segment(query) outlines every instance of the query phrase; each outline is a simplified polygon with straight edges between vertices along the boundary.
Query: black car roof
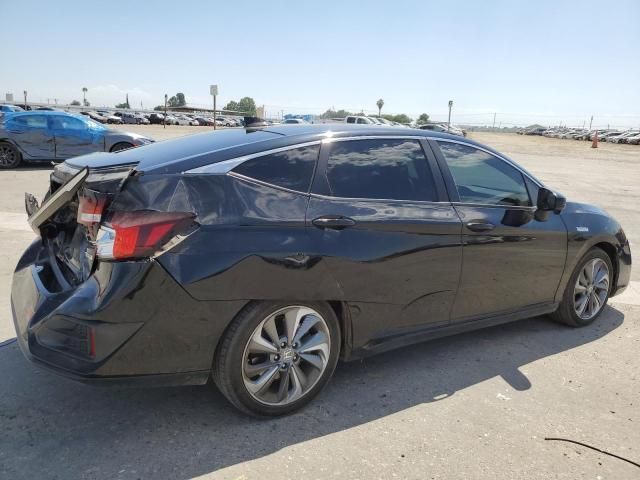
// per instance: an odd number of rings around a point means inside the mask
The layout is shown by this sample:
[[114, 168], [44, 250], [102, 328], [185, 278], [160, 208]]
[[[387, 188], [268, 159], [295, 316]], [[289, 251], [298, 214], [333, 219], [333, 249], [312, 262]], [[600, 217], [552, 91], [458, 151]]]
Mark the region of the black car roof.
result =
[[[461, 137], [432, 131], [409, 128], [368, 125], [357, 125], [342, 123], [328, 123], [324, 124], [283, 124], [252, 128], [236, 128], [185, 136], [111, 154], [92, 154], [71, 159], [66, 163], [79, 167], [99, 168], [118, 165], [137, 165], [136, 170], [150, 174], [171, 174], [180, 173], [209, 164], [271, 150], [319, 140], [329, 137], [338, 138], [342, 137], [399, 136], [421, 137], [438, 139], [463, 140]], [[465, 142], [493, 151], [467, 138]]]

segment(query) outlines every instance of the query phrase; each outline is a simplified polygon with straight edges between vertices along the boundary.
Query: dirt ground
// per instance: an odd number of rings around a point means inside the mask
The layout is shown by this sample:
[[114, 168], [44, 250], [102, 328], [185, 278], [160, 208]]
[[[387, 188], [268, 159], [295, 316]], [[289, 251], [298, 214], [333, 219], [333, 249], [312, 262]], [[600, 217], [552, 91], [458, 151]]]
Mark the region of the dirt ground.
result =
[[[640, 479], [640, 468], [582, 446], [544, 439], [555, 436], [583, 442], [640, 463], [640, 292], [635, 281], [631, 293], [614, 299], [596, 324], [577, 330], [557, 325], [542, 317], [421, 344], [353, 363], [341, 364], [327, 390], [306, 409], [283, 419], [258, 421], [236, 413], [213, 387], [146, 389], [101, 388], [77, 384], [38, 369], [26, 361], [13, 341], [0, 347], [0, 479], [185, 479], [194, 477], [240, 479], [288, 478], [409, 479]], [[586, 142], [502, 134], [476, 133], [471, 137], [502, 151], [569, 198], [603, 206], [622, 223], [634, 247], [640, 244], [640, 146], [602, 144], [595, 150]], [[46, 188], [50, 166], [30, 167], [0, 173], [0, 342], [14, 338], [9, 302], [11, 273], [18, 257], [34, 236], [26, 227], [23, 203], [24, 190], [41, 195]], [[203, 127], [126, 126], [158, 139], [205, 131]], [[632, 279], [640, 280], [637, 268]]]

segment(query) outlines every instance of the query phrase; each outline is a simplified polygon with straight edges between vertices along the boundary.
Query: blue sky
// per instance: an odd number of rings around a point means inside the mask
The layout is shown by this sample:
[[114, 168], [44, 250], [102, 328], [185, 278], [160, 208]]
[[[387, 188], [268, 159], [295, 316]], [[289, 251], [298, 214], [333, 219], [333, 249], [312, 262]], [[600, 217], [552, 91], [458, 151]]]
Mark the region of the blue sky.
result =
[[11, 91], [18, 98], [26, 88], [32, 101], [80, 99], [83, 85], [90, 89], [87, 98], [94, 104], [111, 105], [122, 100], [128, 91], [131, 104], [149, 107], [162, 103], [163, 95], [183, 91], [191, 103], [209, 105], [208, 84], [219, 83], [221, 103], [249, 95], [270, 112], [319, 113], [331, 107], [374, 113], [377, 98], [385, 99], [384, 112], [416, 115], [425, 112], [436, 118], [446, 118], [447, 100], [454, 99], [453, 119], [457, 122], [491, 123], [495, 111], [499, 123], [581, 124], [593, 114], [595, 124], [640, 126], [640, 0], [600, 1], [367, 1], [149, 1], [142, 2], [113, 0], [106, 2], [0, 0], [3, 40], [0, 44], [0, 95]]

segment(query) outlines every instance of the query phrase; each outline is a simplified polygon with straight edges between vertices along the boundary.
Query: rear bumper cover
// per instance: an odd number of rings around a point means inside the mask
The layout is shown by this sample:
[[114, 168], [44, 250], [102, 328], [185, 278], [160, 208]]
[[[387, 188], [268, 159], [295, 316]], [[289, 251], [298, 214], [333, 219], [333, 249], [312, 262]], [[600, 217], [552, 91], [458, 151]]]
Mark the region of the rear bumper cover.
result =
[[204, 384], [208, 379], [216, 345], [227, 324], [244, 305], [242, 301], [220, 302], [204, 302], [193, 299], [156, 261], [120, 262], [99, 262], [96, 270], [85, 283], [67, 290], [62, 290], [48, 274], [49, 258], [39, 238], [25, 251], [14, 272], [11, 297], [12, 313], [19, 346], [29, 360], [62, 375], [82, 382], [157, 385]]

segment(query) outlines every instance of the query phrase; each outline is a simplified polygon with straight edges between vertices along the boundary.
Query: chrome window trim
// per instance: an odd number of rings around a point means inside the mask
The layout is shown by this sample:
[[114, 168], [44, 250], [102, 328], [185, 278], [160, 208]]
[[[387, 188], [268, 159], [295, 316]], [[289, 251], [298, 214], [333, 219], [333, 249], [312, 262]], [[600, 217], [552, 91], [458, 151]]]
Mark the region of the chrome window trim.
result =
[[[230, 173], [233, 169], [246, 161], [257, 158], [273, 154], [304, 147], [321, 144], [323, 140], [313, 140], [315, 141], [306, 142], [268, 150], [263, 151], [223, 161], [210, 164], [182, 172], [187, 175], [198, 174], [205, 174], [222, 175]], [[239, 174], [236, 174], [245, 178], [251, 178], [249, 177], [245, 177]], [[265, 184], [272, 185], [265, 182], [260, 182]]]
[[283, 191], [300, 195], [309, 196], [309, 192], [304, 192], [291, 189], [259, 180], [254, 178], [250, 177], [231, 171], [225, 174], [226, 175], [237, 179], [246, 181], [250, 183], [254, 183], [260, 185], [265, 186]]
[[459, 140], [440, 138], [428, 137], [438, 142], [444, 142], [460, 144], [468, 147], [477, 149], [482, 151], [492, 156], [501, 160], [511, 166], [517, 170], [523, 175], [528, 178], [540, 188], [545, 188], [543, 184], [524, 169], [507, 158], [504, 157], [484, 148], [483, 147]]
[[308, 196], [315, 198], [325, 200], [343, 200], [357, 202], [363, 201], [378, 202], [410, 203], [429, 204], [437, 205], [441, 206], [446, 205], [453, 206], [452, 202], [446, 201], [438, 201], [416, 200], [409, 200], [391, 199], [381, 198], [359, 197], [342, 197], [312, 193]]

